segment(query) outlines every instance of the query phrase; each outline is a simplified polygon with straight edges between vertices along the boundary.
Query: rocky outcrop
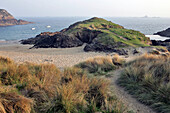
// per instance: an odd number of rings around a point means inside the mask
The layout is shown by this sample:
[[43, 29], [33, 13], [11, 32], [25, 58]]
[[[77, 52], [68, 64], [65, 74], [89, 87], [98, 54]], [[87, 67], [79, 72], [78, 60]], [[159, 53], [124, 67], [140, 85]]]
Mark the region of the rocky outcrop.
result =
[[23, 44], [29, 44], [33, 45], [39, 42], [40, 41], [41, 41], [46, 38], [49, 37], [53, 36], [60, 33], [61, 32], [53, 32], [55, 33], [51, 32], [44, 32], [38, 35], [34, 38], [31, 38], [24, 40], [19, 41]]
[[167, 29], [156, 33], [154, 33], [154, 35], [158, 35], [166, 37], [170, 37], [170, 28]]
[[99, 40], [101, 39], [99, 38], [95, 38], [92, 42], [92, 43], [87, 44], [84, 49], [84, 51], [89, 52], [90, 51], [94, 51], [95, 53], [95, 51], [110, 52], [115, 52], [119, 54], [120, 55], [128, 55], [128, 52], [121, 48], [118, 47], [126, 47], [127, 45], [121, 42], [117, 42], [117, 44], [115, 41], [115, 44], [109, 44], [111, 45], [102, 44]]
[[48, 37], [40, 39], [41, 40], [36, 41], [35, 46], [34, 44], [33, 48], [66, 48], [75, 47], [82, 46], [83, 44], [83, 42], [78, 39], [74, 37], [71, 37], [67, 35], [65, 35], [61, 33], [60, 33], [58, 34], [57, 34], [53, 36]]
[[94, 31], [84, 30], [82, 33], [82, 31], [68, 35], [64, 34], [64, 32], [53, 32], [55, 33], [49, 32], [45, 32], [38, 35], [34, 38], [30, 38], [26, 40], [21, 40], [21, 43], [24, 44], [32, 44], [34, 45], [33, 48], [60, 48], [58, 47], [62, 48], [66, 48], [82, 46], [85, 43], [91, 43], [95, 37], [97, 37], [98, 34], [102, 32]]
[[23, 44], [34, 44], [33, 48], [66, 48], [82, 46], [85, 42], [86, 44], [84, 51], [88, 52], [88, 51], [109, 52], [116, 52], [120, 55], [126, 55], [129, 53], [125, 50], [121, 48], [131, 47], [129, 46], [135, 47], [139, 45], [148, 46], [148, 43], [150, 43], [150, 40], [141, 33], [137, 31], [125, 29], [125, 28], [121, 26], [108, 21], [101, 18], [96, 18], [96, 17], [85, 21], [74, 23], [76, 24], [71, 25], [67, 28], [62, 30], [59, 32], [53, 32], [55, 33], [49, 32], [42, 33], [33, 38], [28, 39], [20, 41]]
[[170, 50], [170, 39], [168, 39], [164, 41], [150, 40], [152, 41], [152, 45], [155, 46], [163, 46], [167, 48], [169, 52]]
[[19, 20], [15, 19], [12, 15], [5, 10], [4, 9], [0, 9], [0, 26], [7, 26], [16, 25], [20, 25], [29, 24], [33, 22], [28, 22], [23, 20]]

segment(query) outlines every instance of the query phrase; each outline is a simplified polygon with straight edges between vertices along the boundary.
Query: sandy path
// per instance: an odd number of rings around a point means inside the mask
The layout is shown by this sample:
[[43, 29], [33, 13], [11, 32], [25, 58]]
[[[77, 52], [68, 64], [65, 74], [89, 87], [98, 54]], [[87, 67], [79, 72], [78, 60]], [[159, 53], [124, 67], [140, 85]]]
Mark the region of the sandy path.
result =
[[111, 89], [113, 89], [114, 93], [118, 98], [119, 99], [126, 105], [127, 105], [127, 107], [131, 110], [132, 110], [136, 113], [157, 113], [155, 112], [150, 108], [147, 106], [146, 106], [138, 101], [125, 91], [124, 88], [121, 87], [116, 84], [118, 83], [116, 83], [118, 79], [119, 78], [122, 71], [122, 69], [118, 69], [120, 70], [117, 70], [113, 72], [109, 73], [112, 75], [114, 75], [110, 78], [111, 82]]

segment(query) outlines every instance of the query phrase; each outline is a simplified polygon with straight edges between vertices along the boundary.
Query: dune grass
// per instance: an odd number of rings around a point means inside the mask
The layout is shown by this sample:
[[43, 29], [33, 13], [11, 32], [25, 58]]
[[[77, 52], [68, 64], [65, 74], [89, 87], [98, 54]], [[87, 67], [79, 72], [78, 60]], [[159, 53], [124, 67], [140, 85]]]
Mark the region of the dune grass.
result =
[[112, 56], [114, 57], [108, 57], [110, 56], [104, 57], [100, 56], [92, 58], [89, 59], [75, 66], [82, 69], [96, 76], [102, 75], [106, 75], [108, 73], [106, 72], [112, 71], [121, 67], [125, 62], [125, 60], [121, 58], [117, 55]]
[[125, 88], [126, 90], [135, 97], [141, 102], [151, 107], [155, 110], [160, 113], [169, 113], [170, 111], [170, 56], [165, 56], [157, 55], [147, 54], [133, 61], [126, 63], [126, 67], [120, 78], [118, 82], [120, 86], [126, 87]]
[[[116, 113], [126, 113], [127, 111], [126, 107], [112, 94], [110, 93], [109, 86], [110, 85], [109, 80], [105, 79], [97, 78], [89, 78], [83, 70], [77, 67], [67, 68], [62, 72], [53, 65], [49, 64], [35, 64], [29, 63], [17, 64], [8, 58], [0, 57], [0, 112], [5, 113], [64, 113], [91, 113], [96, 112], [111, 113], [109, 112]], [[110, 60], [96, 61], [97, 65], [101, 63], [113, 63], [112, 59]]]

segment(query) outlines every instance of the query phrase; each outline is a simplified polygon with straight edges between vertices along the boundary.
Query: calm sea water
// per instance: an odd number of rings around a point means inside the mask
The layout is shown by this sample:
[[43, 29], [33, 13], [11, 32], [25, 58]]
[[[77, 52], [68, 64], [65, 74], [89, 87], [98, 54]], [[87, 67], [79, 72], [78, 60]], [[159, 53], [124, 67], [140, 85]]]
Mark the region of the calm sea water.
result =
[[[64, 28], [68, 27], [69, 25], [81, 20], [90, 19], [87, 17], [37, 17], [35, 18], [25, 17], [20, 18], [28, 21], [35, 22], [34, 24], [23, 25], [13, 26], [4, 27], [0, 27], [0, 40], [15, 40], [26, 39], [31, 37], [35, 37], [38, 34], [42, 32], [53, 32], [62, 30]], [[121, 25], [125, 27], [125, 28], [137, 30], [152, 38], [153, 39], [163, 39], [161, 38], [165, 39], [164, 37], [154, 36], [152, 36], [153, 33], [163, 30], [169, 27], [170, 27], [170, 18], [122, 18], [118, 18], [108, 17], [104, 19], [106, 19], [113, 22]], [[46, 27], [48, 26], [52, 26], [50, 28]], [[35, 30], [32, 30], [32, 28], [35, 28]]]

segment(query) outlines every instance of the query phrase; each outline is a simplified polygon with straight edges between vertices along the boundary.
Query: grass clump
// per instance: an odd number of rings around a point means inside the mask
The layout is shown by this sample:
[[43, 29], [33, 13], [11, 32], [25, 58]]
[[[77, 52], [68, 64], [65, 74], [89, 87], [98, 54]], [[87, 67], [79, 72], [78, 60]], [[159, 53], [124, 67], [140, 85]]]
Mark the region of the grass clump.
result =
[[[62, 85], [58, 86], [57, 95], [54, 99], [54, 100], [49, 103], [46, 107], [48, 108], [46, 112], [58, 112], [75, 113], [79, 113], [102, 112], [118, 112], [122, 113], [127, 111], [126, 110], [122, 103], [120, 102], [115, 98], [108, 93], [109, 91], [109, 84], [108, 80], [96, 78], [89, 78], [83, 73], [81, 69], [75, 68], [67, 68], [69, 69], [65, 69], [63, 74], [62, 75], [61, 80], [61, 84]], [[50, 105], [52, 106], [48, 106], [48, 105]]]
[[[3, 60], [0, 64], [0, 112], [5, 113], [64, 113], [78, 113], [101, 112], [108, 112], [125, 113], [126, 109], [120, 101], [114, 96], [109, 94], [109, 81], [106, 79], [94, 78], [90, 78], [86, 75], [82, 69], [76, 67], [68, 68], [61, 72], [53, 65], [49, 64], [38, 64], [40, 65], [29, 63], [17, 64], [10, 60], [11, 59], [1, 58]], [[111, 60], [95, 61], [101, 64], [106, 63], [112, 63], [112, 58]]]
[[33, 100], [26, 98], [15, 93], [0, 93], [0, 112], [3, 113], [30, 113], [32, 108], [33, 102]]
[[154, 56], [156, 55], [147, 55], [147, 54], [137, 59], [126, 64], [126, 67], [119, 80], [120, 81], [118, 81], [121, 86], [125, 87], [125, 89], [129, 91], [129, 93], [133, 95], [141, 102], [147, 105], [148, 105], [160, 113], [169, 113], [170, 111], [170, 65], [170, 57], [164, 57], [160, 55]]
[[117, 69], [122, 66], [125, 62], [125, 60], [121, 58], [117, 55], [116, 55], [112, 57], [104, 57], [98, 56], [100, 57], [91, 58], [86, 61], [79, 64], [76, 66], [82, 69], [88, 71], [86, 72], [91, 73], [95, 75], [105, 75], [107, 72]]

